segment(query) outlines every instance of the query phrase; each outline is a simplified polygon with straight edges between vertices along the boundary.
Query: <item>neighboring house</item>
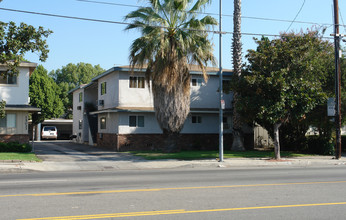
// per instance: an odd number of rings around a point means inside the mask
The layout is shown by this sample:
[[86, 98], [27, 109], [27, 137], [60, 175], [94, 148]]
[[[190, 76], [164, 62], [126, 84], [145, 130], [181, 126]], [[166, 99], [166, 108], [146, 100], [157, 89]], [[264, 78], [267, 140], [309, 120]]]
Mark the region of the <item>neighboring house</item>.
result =
[[[121, 66], [112, 68], [100, 75], [92, 79], [92, 82], [86, 85], [82, 85], [70, 91], [73, 95], [73, 132], [77, 137], [75, 140], [80, 143], [98, 144], [97, 146], [110, 148], [119, 151], [138, 149], [158, 149], [162, 147], [165, 138], [156, 120], [153, 105], [153, 97], [145, 78], [145, 69], [135, 69], [132, 73], [129, 66]], [[180, 136], [179, 145], [185, 149], [218, 149], [219, 117], [219, 77], [217, 68], [207, 68], [209, 79], [207, 83], [204, 82], [201, 72], [196, 66], [191, 66], [190, 70], [191, 78], [191, 110]], [[225, 103], [224, 118], [224, 139], [225, 149], [230, 148], [232, 140], [231, 94], [224, 94]], [[252, 138], [244, 138], [248, 146], [253, 145], [253, 130], [248, 128], [247, 134]], [[223, 70], [224, 82], [229, 81], [232, 73], [230, 70]]]
[[6, 114], [5, 118], [0, 118], [0, 142], [19, 141], [17, 142], [25, 143], [29, 142], [28, 123], [28, 114], [40, 111], [40, 109], [29, 105], [29, 78], [32, 73], [37, 65], [36, 63], [22, 62], [19, 67], [19, 74], [15, 76], [9, 76], [3, 77], [7, 69], [5, 64], [0, 64], [0, 70], [1, 74], [0, 79], [0, 100], [6, 101], [5, 110]]

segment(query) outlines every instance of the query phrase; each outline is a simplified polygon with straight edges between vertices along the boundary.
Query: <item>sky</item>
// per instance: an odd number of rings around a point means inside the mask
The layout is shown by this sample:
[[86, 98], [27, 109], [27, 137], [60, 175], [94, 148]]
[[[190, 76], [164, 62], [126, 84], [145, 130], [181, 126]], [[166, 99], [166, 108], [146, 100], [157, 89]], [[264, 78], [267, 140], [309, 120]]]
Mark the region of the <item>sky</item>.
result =
[[[136, 31], [124, 31], [125, 25], [116, 22], [124, 22], [124, 17], [130, 12], [136, 10], [138, 6], [147, 6], [146, 0], [23, 0], [3, 0], [0, 4], [0, 21], [6, 22], [13, 21], [19, 25], [22, 21], [37, 28], [41, 26], [54, 32], [46, 39], [50, 50], [46, 62], [41, 63], [37, 54], [28, 54], [24, 57], [29, 61], [41, 64], [49, 71], [58, 69], [70, 63], [76, 64], [80, 62], [89, 63], [93, 65], [99, 65], [106, 70], [116, 66], [129, 65], [129, 49], [132, 42], [141, 35]], [[298, 32], [313, 28], [327, 28], [324, 36], [328, 38], [334, 32], [333, 25], [333, 0], [242, 0], [242, 41], [244, 58], [248, 49], [257, 49], [253, 37], [260, 38], [263, 34], [271, 39], [283, 32]], [[232, 36], [229, 32], [233, 32], [233, 0], [222, 0], [222, 31], [227, 32], [222, 38], [222, 68], [227, 69], [232, 69], [232, 59], [231, 48]], [[2, 9], [10, 9], [51, 14], [109, 21], [115, 22], [110, 23], [80, 20], [9, 11]], [[214, 13], [214, 17], [219, 20], [219, 10], [220, 0], [214, 0], [204, 11], [208, 13]], [[210, 34], [210, 39], [214, 45], [214, 54], [219, 64], [219, 34]], [[346, 23], [346, 1], [339, 0], [340, 25]], [[346, 26], [340, 27], [340, 33], [346, 34]], [[216, 31], [220, 28], [215, 26]]]

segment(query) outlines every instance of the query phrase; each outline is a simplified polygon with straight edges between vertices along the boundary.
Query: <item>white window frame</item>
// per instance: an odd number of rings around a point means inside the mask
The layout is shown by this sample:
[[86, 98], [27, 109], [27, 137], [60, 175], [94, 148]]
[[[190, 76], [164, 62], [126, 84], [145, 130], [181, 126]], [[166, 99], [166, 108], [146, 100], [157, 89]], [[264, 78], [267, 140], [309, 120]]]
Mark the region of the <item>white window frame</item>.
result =
[[[128, 123], [129, 127], [131, 127], [140, 128], [145, 127], [145, 117], [142, 115], [129, 115]], [[131, 125], [131, 118], [135, 118], [135, 125]], [[142, 121], [143, 120], [141, 124], [139, 123], [139, 119], [140, 117]]]
[[83, 101], [83, 92], [80, 92], [79, 95], [79, 103]]
[[[5, 71], [0, 71], [0, 85], [18, 85], [18, 75], [9, 76], [9, 75], [8, 73], [5, 80], [4, 78], [4, 74], [6, 74]], [[15, 83], [9, 83], [9, 78], [15, 78]], [[6, 83], [2, 82], [2, 81], [6, 80]]]
[[83, 120], [79, 120], [79, 130], [82, 130], [83, 128]]
[[[100, 85], [100, 93], [101, 95], [105, 95], [107, 92], [107, 82], [102, 82]], [[104, 85], [104, 89], [102, 88]]]
[[191, 80], [191, 86], [194, 87], [199, 87], [203, 86], [203, 79], [198, 77], [192, 77]]
[[[145, 77], [141, 76], [130, 76], [129, 79], [129, 88], [135, 88], [144, 89], [145, 87]], [[140, 81], [142, 86], [141, 87], [139, 86], [140, 84]]]
[[[2, 119], [2, 123], [6, 124], [6, 126], [1, 126], [1, 123], [0, 126], [2, 128], [16, 128], [17, 126], [17, 115], [14, 113], [9, 113], [5, 115], [5, 117], [0, 119], [1, 121]], [[13, 116], [14, 120], [10, 121]], [[10, 116], [12, 117], [9, 117]]]
[[[100, 119], [100, 130], [105, 130], [107, 127], [107, 120], [105, 116], [101, 116]], [[104, 118], [104, 123], [102, 121]], [[104, 124], [104, 128], [102, 125], [102, 124]]]

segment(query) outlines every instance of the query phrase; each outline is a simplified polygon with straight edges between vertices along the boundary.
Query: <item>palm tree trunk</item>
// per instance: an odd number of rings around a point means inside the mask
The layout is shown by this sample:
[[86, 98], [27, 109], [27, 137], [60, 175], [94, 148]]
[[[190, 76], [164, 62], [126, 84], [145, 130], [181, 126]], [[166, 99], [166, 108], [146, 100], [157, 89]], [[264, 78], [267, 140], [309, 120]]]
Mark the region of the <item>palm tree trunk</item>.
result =
[[[234, 75], [237, 77], [241, 76], [242, 62], [242, 55], [241, 32], [241, 0], [234, 0], [234, 14], [233, 19], [234, 25], [233, 40], [232, 45], [233, 61]], [[233, 137], [232, 150], [237, 151], [245, 151], [244, 145], [244, 141], [242, 129], [242, 123], [240, 115], [237, 111], [235, 107], [237, 105], [238, 99], [240, 94], [235, 93], [233, 97]]]
[[153, 87], [154, 105], [156, 118], [164, 134], [167, 135], [167, 139], [165, 141], [164, 152], [175, 152], [180, 150], [178, 143], [179, 134], [182, 129], [190, 110], [190, 95], [183, 92], [184, 87], [183, 83], [176, 87], [176, 90], [172, 90], [168, 93], [163, 86], [157, 85], [153, 81]]

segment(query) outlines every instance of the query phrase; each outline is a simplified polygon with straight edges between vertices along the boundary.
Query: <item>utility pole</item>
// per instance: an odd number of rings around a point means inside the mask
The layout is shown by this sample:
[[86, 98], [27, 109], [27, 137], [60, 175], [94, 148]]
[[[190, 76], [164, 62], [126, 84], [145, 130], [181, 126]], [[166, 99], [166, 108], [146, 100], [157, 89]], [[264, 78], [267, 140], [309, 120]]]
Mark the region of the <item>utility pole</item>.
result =
[[220, 100], [219, 107], [220, 105], [219, 112], [219, 162], [223, 162], [223, 108], [224, 104], [223, 95], [223, 79], [222, 60], [222, 0], [220, 0], [219, 3], [219, 88]]
[[341, 78], [340, 57], [340, 40], [341, 36], [339, 33], [339, 19], [338, 0], [334, 0], [334, 33], [335, 55], [335, 94], [336, 98], [335, 103], [335, 112], [336, 134], [336, 140], [335, 155], [335, 159], [340, 159], [341, 157]]

